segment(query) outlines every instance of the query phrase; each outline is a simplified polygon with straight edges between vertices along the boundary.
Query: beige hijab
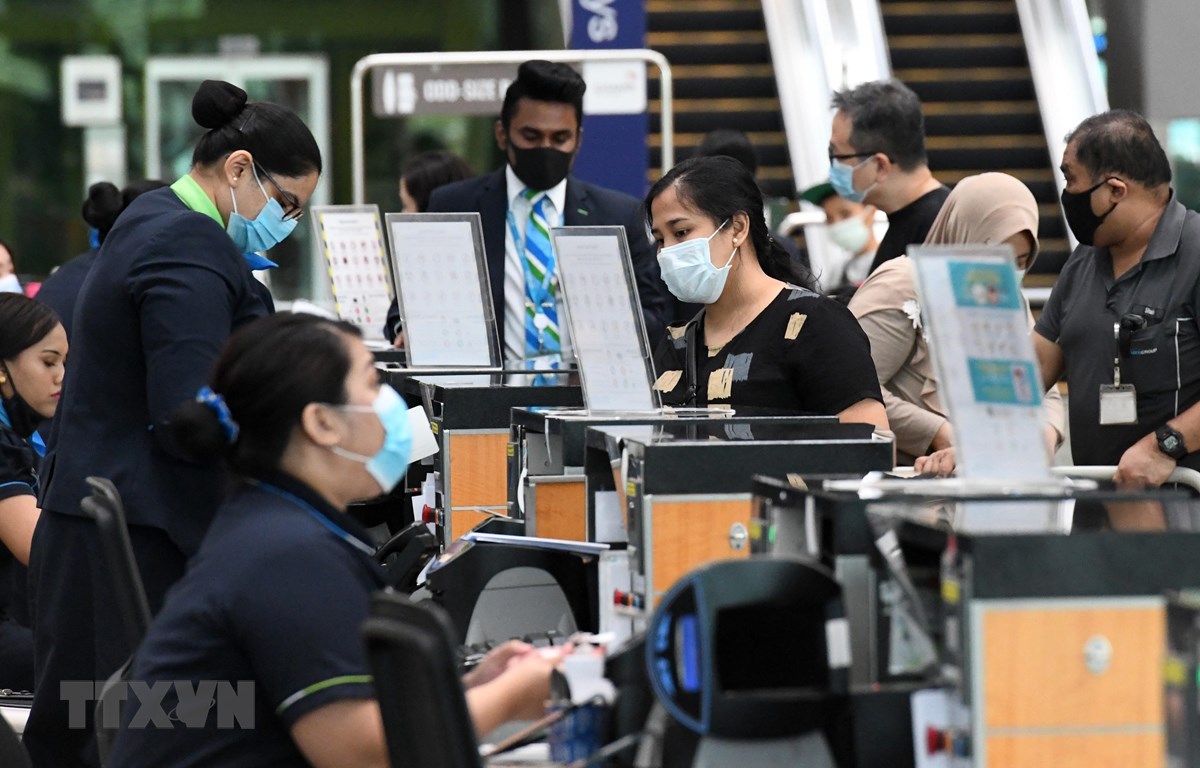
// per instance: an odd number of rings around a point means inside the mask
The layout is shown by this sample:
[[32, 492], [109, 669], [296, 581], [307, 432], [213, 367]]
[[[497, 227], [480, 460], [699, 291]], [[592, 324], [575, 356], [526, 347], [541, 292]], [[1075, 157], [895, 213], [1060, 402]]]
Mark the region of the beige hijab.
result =
[[964, 178], [954, 188], [943, 205], [928, 234], [924, 244], [997, 244], [1022, 231], [1028, 231], [1035, 239], [1031, 266], [1038, 252], [1037, 234], [1039, 218], [1037, 204], [1032, 193], [1021, 181], [1005, 173], [989, 172]]

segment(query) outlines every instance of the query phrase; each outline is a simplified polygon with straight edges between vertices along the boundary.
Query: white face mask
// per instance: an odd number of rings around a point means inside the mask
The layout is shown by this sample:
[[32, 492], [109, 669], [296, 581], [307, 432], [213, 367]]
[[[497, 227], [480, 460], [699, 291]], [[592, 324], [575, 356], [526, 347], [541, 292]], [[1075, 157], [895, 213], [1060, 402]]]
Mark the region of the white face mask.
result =
[[707, 238], [693, 238], [660, 250], [658, 256], [662, 277], [671, 293], [683, 302], [706, 304], [713, 304], [722, 294], [733, 259], [737, 252], [735, 247], [724, 267], [718, 268], [711, 261], [710, 242], [730, 220], [726, 220]]
[[860, 217], [853, 216], [829, 225], [827, 228], [830, 239], [840, 247], [853, 255], [860, 253], [867, 243], [870, 236], [870, 230]]
[[0, 277], [0, 292], [22, 293], [23, 291], [18, 278], [14, 273]]
[[1021, 284], [1026, 274], [1026, 269], [1015, 269], [1016, 277], [1019, 286]]

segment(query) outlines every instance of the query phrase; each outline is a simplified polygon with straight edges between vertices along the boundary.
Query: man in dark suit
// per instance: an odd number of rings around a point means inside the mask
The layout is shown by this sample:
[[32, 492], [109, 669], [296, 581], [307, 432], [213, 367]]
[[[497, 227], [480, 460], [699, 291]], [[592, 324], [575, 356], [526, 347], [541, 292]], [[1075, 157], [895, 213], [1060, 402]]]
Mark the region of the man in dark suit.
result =
[[654, 246], [648, 235], [641, 202], [626, 194], [592, 185], [568, 174], [581, 142], [582, 103], [585, 83], [577, 72], [566, 65], [537, 60], [523, 63], [508, 90], [495, 129], [497, 142], [509, 161], [503, 168], [486, 175], [437, 188], [430, 197], [429, 212], [480, 212], [494, 308], [506, 364], [519, 365], [531, 362], [539, 367], [561, 355], [570, 358], [570, 341], [565, 319], [559, 324], [557, 275], [552, 253], [545, 254], [553, 267], [543, 276], [535, 259], [540, 247], [549, 245], [543, 233], [554, 226], [624, 225], [650, 345], [655, 346], [663, 334], [672, 302], [661, 279]]

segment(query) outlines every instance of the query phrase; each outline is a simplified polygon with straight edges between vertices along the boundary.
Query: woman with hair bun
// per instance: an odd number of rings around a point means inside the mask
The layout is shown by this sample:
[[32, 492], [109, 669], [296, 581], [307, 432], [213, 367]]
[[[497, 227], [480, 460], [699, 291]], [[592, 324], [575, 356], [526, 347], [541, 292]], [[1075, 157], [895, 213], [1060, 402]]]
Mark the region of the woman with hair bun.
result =
[[667, 405], [699, 405], [754, 406], [815, 415], [837, 415], [842, 422], [868, 423], [886, 431], [888, 424], [867, 338], [844, 306], [813, 291], [811, 276], [768, 236], [761, 193], [749, 171], [733, 157], [718, 156], [689, 159], [675, 166], [652, 187], [645, 200], [647, 219], [659, 248], [658, 259], [665, 284], [681, 302], [705, 305], [688, 324], [670, 326], [655, 356], [658, 389]]
[[[282, 313], [253, 322], [233, 335], [207, 385], [175, 415], [171, 429], [181, 448], [199, 462], [225, 461], [243, 481], [219, 509], [205, 540], [139, 647], [123, 712], [123, 726], [109, 759], [113, 768], [245, 765], [354, 767], [388, 765], [381, 717], [359, 630], [368, 617], [370, 596], [385, 585], [365, 531], [345, 513], [349, 502], [391, 491], [403, 478], [410, 457], [411, 429], [406, 405], [395, 391], [380, 382], [373, 358], [353, 325], [308, 315]], [[518, 642], [503, 645], [465, 679], [468, 709], [478, 730], [486, 734], [506, 719], [540, 717], [548, 698], [550, 669], [564, 649], [555, 648], [550, 657]], [[252, 680], [256, 716], [252, 723], [224, 725], [215, 713], [191, 717], [172, 680], [213, 681], [236, 688]], [[170, 725], [146, 727], [144, 706], [151, 712], [180, 712]], [[165, 695], [139, 696], [138, 692], [165, 688]]]
[[82, 207], [83, 218], [90, 226], [90, 249], [67, 262], [52, 273], [42, 284], [36, 296], [38, 301], [50, 306], [60, 318], [69, 338], [75, 305], [81, 286], [97, 257], [101, 246], [121, 212], [137, 197], [146, 192], [166, 186], [164, 182], [157, 180], [140, 180], [131, 182], [121, 190], [109, 182], [99, 182], [91, 185]]
[[117, 217], [97, 256], [104, 269], [91, 269], [80, 291], [71, 341], [73, 357], [44, 470], [43, 510], [35, 534], [29, 572], [35, 639], [35, 698], [23, 738], [36, 765], [96, 765], [91, 707], [84, 707], [87, 728], [70, 720], [79, 716], [61, 694], [62, 681], [105, 680], [129, 654], [93, 522], [80, 512], [88, 475], [112, 479], [124, 499], [130, 538], [152, 611], [158, 609], [168, 588], [182, 575], [187, 558], [195, 552], [223, 493], [223, 476], [217, 469], [196, 466], [181, 455], [165, 428], [178, 406], [194, 397], [232, 331], [272, 309], [253, 273], [265, 252], [292, 233], [317, 183], [323, 162], [314, 137], [297, 115], [278, 104], [248, 101], [244, 90], [222, 81], [203, 81], [192, 100], [192, 115], [204, 131], [194, 150], [191, 170], [169, 187], [141, 194]]
[[37, 503], [39, 458], [45, 449], [36, 431], [41, 423], [54, 415], [60, 395], [68, 347], [66, 334], [53, 310], [20, 294], [5, 293], [0, 294], [0, 546], [0, 687], [26, 691], [33, 688], [33, 639], [29, 624], [25, 583], [32, 536], [40, 512]]

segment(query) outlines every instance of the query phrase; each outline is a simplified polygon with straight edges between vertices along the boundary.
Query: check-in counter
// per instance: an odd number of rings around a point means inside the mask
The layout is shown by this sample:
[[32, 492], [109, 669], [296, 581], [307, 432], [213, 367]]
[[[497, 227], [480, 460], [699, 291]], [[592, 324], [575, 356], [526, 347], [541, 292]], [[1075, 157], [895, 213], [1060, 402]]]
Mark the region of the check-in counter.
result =
[[849, 473], [859, 475], [892, 467], [892, 440], [877, 436], [869, 424], [795, 424], [741, 421], [592, 428], [587, 429], [585, 468], [591, 498], [589, 516], [596, 517], [607, 492], [623, 512], [628, 544], [633, 607], [649, 611], [660, 596], [688, 571], [713, 560], [749, 556], [752, 475], [765, 471], [777, 473]]
[[444, 546], [490, 517], [508, 514], [507, 471], [511, 408], [534, 406], [581, 407], [582, 392], [579, 386], [547, 386], [541, 387], [447, 381], [434, 377], [406, 377], [403, 382], [405, 396], [424, 405], [439, 446], [434, 462], [434, 485], [439, 536]]
[[[837, 424], [837, 417], [784, 415], [776, 411], [741, 408], [735, 413], [718, 410], [707, 412], [599, 412], [574, 409], [546, 408], [514, 408], [511, 417], [508, 483], [509, 514], [525, 518], [527, 535], [581, 541], [598, 541], [594, 515], [588, 514], [590, 496], [584, 467], [587, 428], [629, 425], [721, 423], [732, 424], [771, 422], [793, 424]], [[611, 481], [604, 486], [611, 489]]]
[[955, 523], [974, 507], [996, 517], [1008, 508], [1027, 521], [1036, 504], [1053, 516], [1062, 499], [1109, 504], [1131, 497], [1106, 491], [1068, 491], [1056, 498], [1044, 492], [963, 498], [939, 493], [849, 493], [821, 489], [822, 480], [755, 479], [755, 550], [785, 554], [808, 553], [831, 565], [843, 585], [852, 643], [852, 685], [887, 680], [898, 595], [908, 594], [921, 606], [906, 613], [921, 613], [937, 656], [923, 673], [930, 686], [946, 691], [945, 720], [915, 724], [962, 754], [938, 756], [950, 768], [1032, 766], [1166, 766], [1164, 690], [1168, 590], [1200, 588], [1200, 539], [1187, 508], [1195, 502], [1174, 491], [1139, 497], [1138, 501], [1171, 500], [1172, 510], [1160, 518], [1169, 530], [1053, 532], [1054, 521], [1047, 517], [1047, 532], [965, 533]]

